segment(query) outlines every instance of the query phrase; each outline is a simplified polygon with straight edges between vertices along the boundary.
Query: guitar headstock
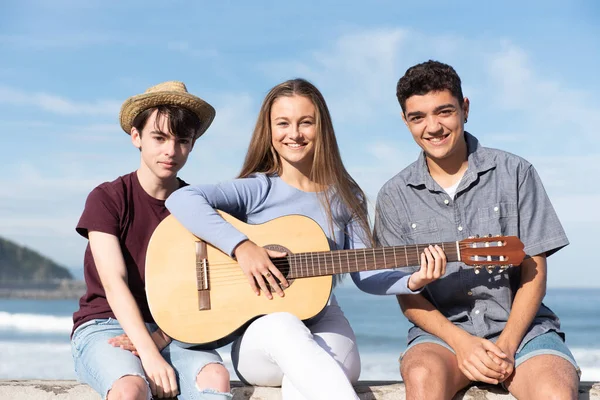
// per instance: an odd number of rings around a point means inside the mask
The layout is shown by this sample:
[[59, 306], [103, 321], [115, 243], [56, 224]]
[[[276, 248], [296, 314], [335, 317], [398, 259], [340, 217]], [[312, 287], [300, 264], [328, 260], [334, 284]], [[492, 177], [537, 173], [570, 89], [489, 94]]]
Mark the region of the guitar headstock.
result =
[[474, 267], [477, 275], [480, 271], [484, 266], [490, 274], [496, 266], [503, 270], [521, 264], [525, 256], [524, 245], [517, 236], [500, 236], [492, 237], [489, 235], [485, 237], [470, 237], [459, 242], [461, 261], [467, 265]]

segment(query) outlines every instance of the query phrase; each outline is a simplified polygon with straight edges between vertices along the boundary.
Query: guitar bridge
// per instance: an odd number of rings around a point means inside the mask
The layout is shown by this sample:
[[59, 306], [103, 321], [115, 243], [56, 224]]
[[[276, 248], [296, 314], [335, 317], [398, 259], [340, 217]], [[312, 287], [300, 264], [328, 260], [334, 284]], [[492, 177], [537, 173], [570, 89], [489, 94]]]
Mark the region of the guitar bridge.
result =
[[207, 250], [206, 243], [202, 241], [196, 241], [196, 272], [197, 280], [198, 302], [199, 311], [206, 310], [211, 310], [210, 298], [209, 275], [209, 270], [207, 256]]

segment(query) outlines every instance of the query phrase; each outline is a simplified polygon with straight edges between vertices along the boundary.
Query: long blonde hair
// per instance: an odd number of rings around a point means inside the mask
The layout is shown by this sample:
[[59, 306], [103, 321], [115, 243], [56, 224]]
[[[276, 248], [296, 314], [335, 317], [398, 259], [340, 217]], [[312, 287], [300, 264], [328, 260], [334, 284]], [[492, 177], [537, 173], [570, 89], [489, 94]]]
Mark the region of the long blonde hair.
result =
[[331, 231], [335, 222], [332, 215], [332, 195], [337, 196], [350, 212], [353, 218], [357, 218], [362, 229], [366, 236], [360, 238], [367, 244], [372, 244], [367, 207], [367, 199], [363, 191], [346, 170], [343, 164], [339, 150], [330, 114], [324, 98], [318, 89], [305, 79], [293, 79], [282, 83], [272, 88], [266, 96], [262, 104], [247, 153], [239, 177], [244, 178], [254, 173], [281, 174], [281, 164], [279, 156], [272, 144], [271, 111], [273, 104], [277, 98], [284, 96], [303, 96], [311, 100], [315, 108], [315, 122], [316, 126], [315, 151], [309, 178], [320, 187], [319, 196], [322, 205], [327, 214]]

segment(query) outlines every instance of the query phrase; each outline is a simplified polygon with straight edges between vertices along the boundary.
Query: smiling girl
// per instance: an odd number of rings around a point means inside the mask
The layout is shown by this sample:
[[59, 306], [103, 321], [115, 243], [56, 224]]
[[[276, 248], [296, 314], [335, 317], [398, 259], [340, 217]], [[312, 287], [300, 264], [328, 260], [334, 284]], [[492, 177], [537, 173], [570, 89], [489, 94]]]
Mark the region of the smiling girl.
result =
[[[215, 212], [217, 208], [251, 224], [260, 224], [284, 215], [298, 214], [313, 218], [326, 233], [332, 250], [371, 247], [371, 241], [365, 195], [346, 170], [341, 159], [330, 115], [324, 98], [315, 86], [303, 79], [294, 79], [275, 86], [267, 95], [262, 105], [242, 170], [238, 179], [217, 185], [201, 185], [182, 188], [171, 195], [166, 203], [168, 210], [192, 233], [236, 258], [255, 293], [273, 299], [267, 283], [282, 297], [289, 282], [270, 260], [286, 254], [259, 247]], [[283, 399], [358, 399], [352, 385], [360, 375], [360, 360], [354, 333], [333, 295], [319, 316], [305, 322], [286, 312], [273, 313], [254, 320], [232, 347], [232, 359], [239, 377], [248, 384], [263, 386], [281, 386]], [[419, 275], [410, 280], [407, 274], [397, 271], [386, 271], [383, 275], [371, 272], [352, 274], [353, 279], [364, 291], [381, 294], [390, 292], [408, 294], [428, 282]], [[444, 267], [443, 253], [437, 253], [424, 268]], [[380, 276], [385, 276], [384, 285]]]

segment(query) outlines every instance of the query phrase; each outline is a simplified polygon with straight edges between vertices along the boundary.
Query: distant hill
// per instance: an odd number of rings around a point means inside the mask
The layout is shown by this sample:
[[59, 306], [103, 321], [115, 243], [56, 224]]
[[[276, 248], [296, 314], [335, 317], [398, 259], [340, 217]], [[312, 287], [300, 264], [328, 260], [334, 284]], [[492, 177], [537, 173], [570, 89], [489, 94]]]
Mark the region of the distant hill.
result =
[[74, 279], [69, 270], [35, 251], [19, 245], [6, 239], [0, 238], [0, 282], [8, 282], [12, 283], [21, 282], [26, 282], [30, 283], [37, 282], [46, 282], [64, 279]]
[[69, 267], [68, 270], [71, 274], [74, 280], [79, 280], [83, 281], [84, 279], [84, 271], [82, 267]]

